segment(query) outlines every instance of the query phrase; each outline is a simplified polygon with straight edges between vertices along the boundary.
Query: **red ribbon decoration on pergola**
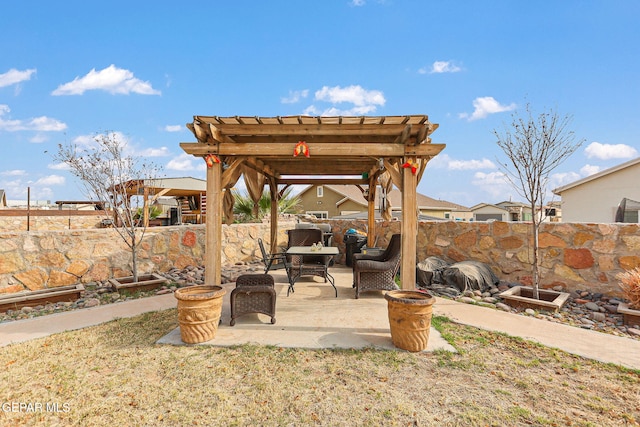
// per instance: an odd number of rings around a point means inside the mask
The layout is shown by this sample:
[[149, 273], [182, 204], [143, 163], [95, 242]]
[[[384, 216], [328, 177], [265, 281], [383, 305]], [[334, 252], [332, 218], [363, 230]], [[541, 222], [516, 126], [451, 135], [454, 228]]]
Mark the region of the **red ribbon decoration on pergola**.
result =
[[207, 167], [211, 168], [216, 163], [221, 163], [221, 162], [220, 158], [216, 155], [212, 154], [208, 154], [205, 158], [205, 161], [207, 165]]
[[414, 163], [410, 158], [408, 161], [403, 164], [402, 163], [402, 168], [411, 168], [411, 171], [413, 175], [417, 175], [416, 174], [418, 167], [418, 165]]
[[301, 154], [308, 158], [310, 157], [310, 153], [309, 148], [306, 143], [305, 141], [300, 141], [295, 145], [293, 156], [296, 157]]

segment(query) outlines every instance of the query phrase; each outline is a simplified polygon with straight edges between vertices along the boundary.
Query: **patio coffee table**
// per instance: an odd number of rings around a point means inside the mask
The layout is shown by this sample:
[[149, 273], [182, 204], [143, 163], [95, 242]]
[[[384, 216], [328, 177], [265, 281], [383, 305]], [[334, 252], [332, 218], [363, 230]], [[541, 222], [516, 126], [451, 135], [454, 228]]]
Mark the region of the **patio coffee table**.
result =
[[288, 262], [286, 264], [287, 273], [289, 281], [289, 285], [287, 295], [288, 296], [290, 292], [294, 292], [294, 285], [297, 280], [304, 275], [320, 275], [330, 282], [334, 290], [337, 298], [337, 289], [335, 285], [335, 280], [332, 275], [328, 272], [328, 266], [331, 259], [335, 256], [339, 254], [338, 248], [325, 246], [312, 250], [313, 246], [292, 246], [287, 249], [286, 255], [313, 256], [324, 257], [326, 261], [322, 264], [318, 264], [304, 263], [304, 257], [298, 266]]

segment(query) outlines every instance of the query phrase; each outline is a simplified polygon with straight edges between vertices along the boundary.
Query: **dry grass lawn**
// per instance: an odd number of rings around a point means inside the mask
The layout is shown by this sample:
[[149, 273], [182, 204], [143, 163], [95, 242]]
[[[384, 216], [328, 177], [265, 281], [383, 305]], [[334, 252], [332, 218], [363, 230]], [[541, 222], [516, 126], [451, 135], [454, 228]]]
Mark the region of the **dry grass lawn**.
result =
[[640, 372], [597, 363], [514, 338], [451, 323], [439, 317], [433, 322], [460, 353], [413, 354], [401, 351], [307, 350], [252, 346], [221, 348], [205, 346], [161, 346], [153, 343], [177, 326], [175, 308], [3, 348], [0, 352], [2, 399], [0, 424], [7, 426], [29, 425], [58, 426], [221, 426], [300, 426], [304, 425], [403, 426], [603, 426], [640, 425]]

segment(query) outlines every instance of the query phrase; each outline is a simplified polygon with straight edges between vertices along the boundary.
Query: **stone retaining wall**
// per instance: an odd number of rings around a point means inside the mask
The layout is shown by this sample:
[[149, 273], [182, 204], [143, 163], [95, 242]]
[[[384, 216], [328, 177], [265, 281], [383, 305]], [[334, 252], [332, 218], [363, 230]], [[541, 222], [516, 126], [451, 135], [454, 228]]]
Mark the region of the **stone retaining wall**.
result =
[[[85, 283], [130, 275], [131, 254], [113, 228], [112, 229], [11, 232], [0, 233], [0, 294], [67, 285], [79, 282]], [[575, 224], [551, 223], [543, 224], [540, 234], [542, 286], [546, 288], [560, 286], [568, 290], [585, 289], [612, 295], [620, 295], [616, 274], [624, 270], [640, 266], [640, 232], [638, 224]], [[443, 222], [420, 222], [418, 228], [418, 262], [430, 256], [437, 256], [451, 262], [466, 260], [477, 260], [489, 264], [501, 280], [531, 284], [530, 225], [523, 223], [495, 222], [491, 223]], [[171, 227], [152, 227], [148, 229], [139, 254], [139, 273], [155, 271], [164, 272], [174, 267], [183, 268], [189, 265], [202, 265], [204, 255], [205, 225], [184, 225]], [[269, 242], [269, 224], [236, 224], [223, 227], [223, 264], [254, 261], [261, 258], [256, 238]], [[335, 243], [340, 249], [339, 263], [343, 263], [345, 250], [343, 240], [344, 232], [350, 228], [365, 230], [367, 221], [343, 221], [331, 221]], [[377, 245], [385, 248], [392, 234], [400, 231], [400, 221], [377, 222]], [[286, 246], [286, 230], [294, 227], [294, 222], [280, 223], [278, 245]]]
[[102, 219], [108, 217], [101, 211], [75, 211], [70, 212], [66, 210], [32, 210], [28, 218], [25, 209], [15, 210], [0, 210], [0, 232], [35, 231], [67, 230], [97, 228], [99, 227]]

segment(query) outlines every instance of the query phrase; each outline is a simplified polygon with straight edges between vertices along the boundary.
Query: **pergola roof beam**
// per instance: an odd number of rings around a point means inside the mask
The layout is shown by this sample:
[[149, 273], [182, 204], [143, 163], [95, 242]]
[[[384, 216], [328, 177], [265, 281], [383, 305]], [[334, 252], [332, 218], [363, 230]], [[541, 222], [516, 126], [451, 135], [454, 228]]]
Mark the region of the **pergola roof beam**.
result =
[[[445, 144], [424, 144], [409, 146], [398, 144], [362, 143], [357, 144], [333, 143], [316, 143], [308, 142], [311, 157], [332, 157], [337, 158], [349, 156], [394, 157], [402, 157], [406, 155], [425, 156], [435, 156], [445, 148]], [[245, 143], [212, 145], [197, 143], [183, 143], [179, 143], [183, 150], [189, 154], [200, 156], [215, 154], [225, 156], [251, 156], [272, 157], [292, 156], [296, 143], [286, 142], [275, 144], [253, 143]]]

